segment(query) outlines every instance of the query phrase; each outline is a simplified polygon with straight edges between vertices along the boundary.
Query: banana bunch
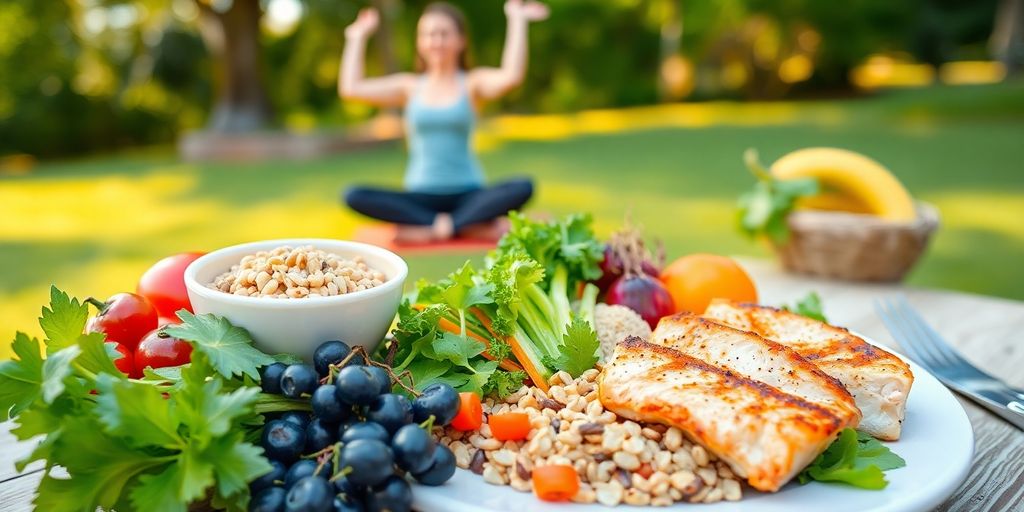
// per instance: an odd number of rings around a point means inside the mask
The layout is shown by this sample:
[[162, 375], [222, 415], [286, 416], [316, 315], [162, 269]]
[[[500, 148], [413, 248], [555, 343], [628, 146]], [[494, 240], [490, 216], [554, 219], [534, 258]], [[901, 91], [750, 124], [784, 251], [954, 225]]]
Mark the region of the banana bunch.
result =
[[815, 179], [820, 186], [817, 194], [800, 198], [796, 204], [796, 208], [842, 211], [875, 215], [891, 221], [911, 221], [917, 218], [914, 203], [908, 192], [890, 171], [874, 160], [855, 152], [836, 148], [819, 147], [797, 150], [784, 156], [771, 165], [770, 172], [775, 178], [782, 180], [809, 178]]

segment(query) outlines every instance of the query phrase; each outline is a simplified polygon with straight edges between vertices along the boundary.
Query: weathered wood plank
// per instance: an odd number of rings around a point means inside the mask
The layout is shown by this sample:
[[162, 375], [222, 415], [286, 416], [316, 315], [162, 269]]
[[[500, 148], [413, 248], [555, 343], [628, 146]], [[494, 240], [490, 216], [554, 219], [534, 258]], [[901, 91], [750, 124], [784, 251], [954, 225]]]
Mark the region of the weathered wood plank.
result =
[[26, 474], [0, 484], [0, 510], [7, 512], [26, 512], [32, 510], [31, 503], [38, 485], [43, 475], [43, 471], [37, 471], [32, 473]]
[[[20, 473], [15, 469], [15, 462], [30, 454], [35, 445], [34, 441], [24, 442], [19, 442], [15, 436], [10, 432], [14, 422], [8, 421], [0, 424], [0, 486], [6, 481], [17, 477]], [[41, 460], [26, 467], [24, 473], [29, 473], [41, 470], [44, 465]]]

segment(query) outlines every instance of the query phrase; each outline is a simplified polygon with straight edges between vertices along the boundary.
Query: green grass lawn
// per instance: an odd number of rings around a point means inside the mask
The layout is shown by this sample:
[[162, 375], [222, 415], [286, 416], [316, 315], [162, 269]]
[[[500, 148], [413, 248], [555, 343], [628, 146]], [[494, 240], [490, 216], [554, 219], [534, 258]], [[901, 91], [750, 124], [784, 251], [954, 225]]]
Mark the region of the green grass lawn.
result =
[[[500, 121], [484, 125], [481, 143], [483, 163], [492, 179], [525, 174], [538, 181], [538, 194], [528, 209], [553, 215], [585, 210], [594, 214], [598, 231], [604, 235], [618, 228], [627, 212], [653, 236], [662, 240], [671, 256], [697, 251], [769, 256], [765, 248], [738, 235], [734, 227], [734, 198], [753, 183], [740, 158], [744, 149], [755, 146], [767, 163], [795, 148], [823, 145], [844, 147], [868, 154], [892, 168], [916, 197], [938, 205], [944, 222], [925, 258], [908, 279], [913, 284], [1024, 299], [1024, 83], [893, 92], [867, 99], [798, 103], [752, 104], [714, 103], [679, 108], [614, 111], [611, 120], [595, 121], [585, 115], [526, 119], [526, 129], [502, 130]], [[253, 239], [308, 236], [347, 238], [365, 220], [338, 207], [339, 189], [353, 183], [399, 184], [405, 155], [398, 145], [307, 162], [271, 162], [246, 165], [182, 164], [170, 152], [140, 153], [43, 164], [27, 175], [0, 177], [0, 265], [2, 272], [0, 335], [9, 338], [16, 329], [38, 333], [34, 320], [52, 282], [80, 296], [132, 289], [140, 272], [162, 255], [187, 250], [206, 250]], [[465, 255], [410, 257], [413, 277], [434, 277], [452, 269]]]

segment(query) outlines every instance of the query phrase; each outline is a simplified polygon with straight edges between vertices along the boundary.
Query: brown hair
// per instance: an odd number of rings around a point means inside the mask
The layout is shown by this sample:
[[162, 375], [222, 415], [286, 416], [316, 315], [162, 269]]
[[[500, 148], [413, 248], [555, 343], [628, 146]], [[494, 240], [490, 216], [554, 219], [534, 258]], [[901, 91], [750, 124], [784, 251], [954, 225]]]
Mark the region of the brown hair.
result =
[[[455, 26], [457, 31], [461, 36], [468, 41], [467, 26], [467, 22], [464, 13], [457, 7], [447, 2], [441, 1], [429, 3], [424, 10], [421, 17], [430, 14], [440, 14], [450, 19]], [[458, 56], [457, 63], [460, 70], [468, 70], [470, 65], [468, 54], [468, 50], [465, 46]], [[416, 59], [416, 67], [417, 71], [423, 71], [425, 68], [425, 62], [421, 56], [417, 52]]]

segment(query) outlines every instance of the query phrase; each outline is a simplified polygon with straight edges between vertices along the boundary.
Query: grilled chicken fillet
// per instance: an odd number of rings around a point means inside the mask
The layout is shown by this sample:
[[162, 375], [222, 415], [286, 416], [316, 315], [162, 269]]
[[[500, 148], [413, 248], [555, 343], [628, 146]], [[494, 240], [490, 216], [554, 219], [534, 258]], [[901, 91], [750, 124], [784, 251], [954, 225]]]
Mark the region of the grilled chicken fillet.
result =
[[906, 363], [891, 353], [870, 344], [846, 330], [793, 313], [759, 305], [734, 303], [727, 301], [714, 301], [704, 313], [705, 317], [743, 330], [747, 330], [791, 348], [826, 373], [842, 382], [852, 395], [863, 416], [858, 428], [875, 437], [885, 440], [899, 440], [906, 402], [913, 380], [912, 372]]
[[747, 479], [751, 486], [761, 491], [776, 491], [827, 447], [846, 423], [824, 408], [765, 384], [707, 363], [673, 349], [631, 337], [617, 344], [612, 358], [599, 376], [599, 396], [604, 407], [626, 418], [675, 426], [730, 465], [736, 474]]
[[861, 413], [851, 395], [839, 381], [830, 376], [786, 346], [766, 339], [756, 334], [733, 328], [695, 315], [681, 314], [662, 319], [650, 338], [650, 342], [671, 348], [711, 364], [764, 383], [809, 402], [823, 407], [849, 426], [856, 427], [860, 421]]

